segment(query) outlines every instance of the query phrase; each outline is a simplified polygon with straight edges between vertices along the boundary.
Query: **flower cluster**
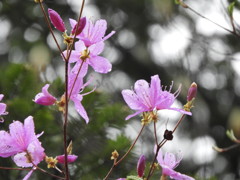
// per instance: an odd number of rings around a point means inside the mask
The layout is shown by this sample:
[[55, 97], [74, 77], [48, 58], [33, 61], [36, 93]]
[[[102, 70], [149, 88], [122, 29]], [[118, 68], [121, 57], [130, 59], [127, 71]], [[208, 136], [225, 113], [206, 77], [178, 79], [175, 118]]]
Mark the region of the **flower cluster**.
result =
[[[9, 133], [5, 131], [0, 131], [0, 142], [1, 140], [0, 149], [0, 157], [4, 157], [4, 158], [12, 156], [14, 158], [12, 158], [16, 165], [20, 167], [34, 167], [42, 161], [43, 160], [45, 156], [44, 149], [41, 145], [41, 143], [38, 139], [41, 135], [43, 133], [36, 135], [34, 131], [34, 125], [33, 118], [34, 117], [30, 116], [29, 117], [25, 119], [24, 124], [23, 124], [19, 121], [15, 121], [9, 125]], [[35, 169], [36, 168], [33, 168], [27, 175], [24, 179], [28, 179], [32, 173]]]
[[141, 113], [146, 112], [151, 112], [155, 110], [164, 110], [162, 109], [174, 110], [184, 114], [191, 115], [191, 112], [185, 111], [181, 109], [171, 107], [174, 102], [174, 101], [179, 94], [181, 89], [181, 87], [179, 87], [177, 91], [175, 93], [171, 93], [172, 88], [172, 84], [169, 89], [170, 90], [162, 89], [162, 88], [159, 76], [155, 75], [151, 77], [151, 81], [150, 86], [148, 82], [144, 80], [137, 80], [134, 86], [134, 90], [128, 90], [130, 89], [124, 90], [123, 89], [122, 94], [125, 101], [130, 108], [137, 111], [137, 112], [133, 114], [126, 117], [126, 121], [127, 120]]
[[[73, 67], [69, 66], [68, 81], [68, 95], [69, 99], [73, 102], [76, 110], [79, 114], [85, 121], [87, 123], [89, 122], [89, 118], [85, 109], [81, 103], [83, 96], [88, 94], [94, 91], [94, 90], [84, 94], [80, 94], [83, 90], [90, 82], [83, 84], [83, 79], [86, 75], [88, 70], [88, 64], [97, 72], [102, 73], [107, 73], [111, 71], [112, 67], [111, 63], [105, 58], [99, 55], [103, 52], [104, 48], [104, 41], [113, 35], [116, 31], [113, 31], [109, 34], [105, 36], [106, 31], [107, 27], [107, 22], [102, 19], [99, 20], [94, 24], [89, 20], [85, 17], [81, 18], [79, 25], [76, 20], [70, 19], [70, 24], [72, 28], [70, 36], [66, 36], [66, 28], [62, 19], [56, 11], [49, 9], [48, 11], [50, 19], [55, 28], [64, 33], [64, 38], [72, 38], [75, 36], [78, 40], [75, 44], [75, 49], [71, 51], [71, 54], [67, 60], [71, 64], [73, 64]], [[49, 84], [47, 84], [42, 88], [42, 92], [36, 95], [34, 101], [35, 103], [47, 106], [57, 104], [60, 110], [64, 112], [65, 100], [65, 93], [62, 97], [60, 101], [57, 101], [57, 98], [52, 95], [48, 92]], [[64, 59], [68, 56], [69, 50], [63, 51]]]

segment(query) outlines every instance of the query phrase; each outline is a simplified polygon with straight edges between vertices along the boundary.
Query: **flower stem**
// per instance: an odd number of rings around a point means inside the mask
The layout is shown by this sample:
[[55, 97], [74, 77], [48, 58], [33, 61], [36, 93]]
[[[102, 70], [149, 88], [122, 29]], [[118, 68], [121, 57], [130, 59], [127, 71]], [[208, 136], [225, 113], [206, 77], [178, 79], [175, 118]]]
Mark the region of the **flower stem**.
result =
[[[69, 173], [68, 166], [67, 155], [68, 157], [67, 150], [67, 131], [68, 115], [68, 73], [69, 61], [67, 61], [69, 60], [65, 61], [65, 107], [64, 116], [63, 131], [64, 135], [63, 133], [64, 139], [64, 150], [65, 160], [64, 164], [65, 168], [65, 176], [66, 180], [69, 180]], [[67, 57], [69, 57], [68, 55]]]
[[155, 141], [156, 145], [158, 145], [158, 141], [157, 134], [156, 122], [154, 120], [154, 131]]
[[67, 100], [69, 101], [74, 87], [77, 80], [79, 74], [82, 68], [84, 61], [82, 61], [77, 73], [76, 78], [75, 76], [74, 82], [71, 88], [70, 92], [68, 96], [69, 99]]
[[[77, 30], [80, 24], [80, 21], [82, 14], [85, 3], [85, 0], [83, 0], [82, 3], [80, 10], [78, 19], [76, 27], [76, 31]], [[70, 48], [69, 56], [67, 57], [70, 57], [73, 49], [73, 46], [77, 35], [75, 32], [73, 39], [73, 43], [71, 44], [69, 50]]]
[[59, 179], [66, 179], [63, 177], [57, 176], [48, 172], [45, 170], [35, 165], [33, 166], [35, 167], [40, 171], [46, 174]]
[[143, 125], [138, 135], [133, 143], [128, 150], [122, 157], [120, 160], [116, 161], [114, 161], [113, 165], [105, 177], [104, 180], [107, 180], [114, 168], [115, 167], [120, 163], [121, 163], [121, 161], [125, 159], [125, 158], [131, 151], [135, 145], [141, 134], [145, 126], [146, 125]]
[[186, 115], [184, 114], [183, 114], [180, 119], [179, 119], [172, 132], [172, 134], [173, 134], [180, 124]]

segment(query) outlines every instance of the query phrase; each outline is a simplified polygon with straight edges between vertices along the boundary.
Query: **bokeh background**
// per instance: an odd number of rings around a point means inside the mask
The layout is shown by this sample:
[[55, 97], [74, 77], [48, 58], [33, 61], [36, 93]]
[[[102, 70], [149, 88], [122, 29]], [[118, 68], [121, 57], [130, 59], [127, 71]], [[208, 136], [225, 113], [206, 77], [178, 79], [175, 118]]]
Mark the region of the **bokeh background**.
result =
[[[125, 117], [132, 112], [125, 104], [121, 95], [121, 90], [131, 88], [136, 80], [143, 79], [150, 81], [150, 77], [156, 74], [160, 76], [162, 85], [169, 87], [174, 80], [173, 92], [182, 84], [182, 90], [174, 106], [181, 107], [186, 101], [187, 90], [192, 82], [197, 82], [199, 89], [192, 117], [187, 117], [176, 132], [173, 141], [169, 142], [164, 146], [163, 151], [182, 152], [184, 157], [177, 170], [201, 180], [206, 179], [212, 179], [229, 180], [240, 179], [240, 163], [239, 148], [223, 153], [218, 153], [212, 150], [212, 146], [227, 147], [233, 144], [227, 137], [225, 133], [227, 129], [233, 129], [236, 137], [240, 138], [240, 44], [239, 38], [198, 16], [190, 11], [175, 4], [173, 0], [86, 0], [83, 15], [95, 21], [101, 18], [106, 19], [108, 23], [108, 32], [115, 30], [116, 34], [107, 41], [103, 56], [107, 57], [113, 65], [112, 72], [106, 75], [98, 74], [91, 71], [88, 76], [94, 76], [94, 82], [87, 92], [97, 85], [97, 90], [93, 93], [84, 97], [83, 103], [90, 117], [90, 122], [87, 126], [70, 105], [69, 140], [73, 140], [73, 153], [79, 156], [77, 162], [69, 166], [72, 179], [79, 180], [103, 179], [112, 164], [110, 158], [112, 150], [117, 149], [120, 154], [124, 153], [137, 135], [141, 127], [140, 117], [136, 117], [126, 122]], [[3, 101], [7, 103], [9, 115], [5, 117], [5, 122], [0, 125], [0, 129], [6, 130], [13, 119], [23, 121], [29, 114], [35, 117], [36, 133], [45, 132], [40, 138], [48, 156], [55, 156], [63, 153], [62, 134], [62, 117], [56, 108], [37, 105], [31, 101], [46, 83], [51, 83], [50, 92], [59, 98], [64, 92], [64, 64], [50, 34], [39, 6], [31, 0], [0, 0], [0, 90], [5, 96]], [[141, 137], [132, 154], [115, 169], [110, 179], [114, 179], [136, 173], [137, 158], [142, 154], [146, 155], [148, 163], [152, 162], [154, 145], [153, 128], [150, 124]], [[230, 1], [224, 0], [189, 0], [184, 1], [198, 12], [225, 27], [231, 29], [231, 25], [227, 10]], [[65, 21], [65, 25], [69, 26], [68, 18], [77, 19], [81, 4], [81, 0], [44, 0], [45, 8], [51, 8], [57, 11]], [[172, 129], [179, 118], [181, 114], [171, 111], [162, 111], [159, 115], [160, 119], [157, 125], [159, 140], [165, 129]], [[26, 171], [5, 170], [0, 170], [0, 179], [9, 180], [23, 179]], [[42, 180], [54, 179], [36, 171], [30, 179]], [[240, 11], [237, 3], [233, 15], [237, 28], [239, 28]], [[6, 159], [0, 158], [0, 166], [16, 167], [10, 158]], [[56, 35], [63, 49], [62, 37], [60, 33], [56, 31]], [[152, 179], [159, 179], [161, 174], [159, 170]], [[46, 164], [42, 162], [40, 166], [46, 169]], [[53, 173], [58, 174], [55, 170], [49, 169]]]

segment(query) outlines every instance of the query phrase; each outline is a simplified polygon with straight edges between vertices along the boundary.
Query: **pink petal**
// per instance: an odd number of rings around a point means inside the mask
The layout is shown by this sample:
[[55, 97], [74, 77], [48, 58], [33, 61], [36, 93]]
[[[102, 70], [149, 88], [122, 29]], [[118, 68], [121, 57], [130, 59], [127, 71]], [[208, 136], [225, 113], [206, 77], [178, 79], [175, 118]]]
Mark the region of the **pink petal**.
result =
[[24, 121], [24, 126], [25, 136], [25, 140], [24, 140], [27, 145], [31, 143], [31, 142], [36, 140], [37, 138], [35, 134], [35, 129], [34, 125], [33, 118], [34, 117], [31, 116], [27, 117]]
[[11, 136], [14, 140], [14, 142], [19, 148], [20, 149], [23, 151], [25, 151], [27, 148], [28, 144], [26, 142], [26, 137], [27, 139], [25, 132], [25, 130], [22, 123], [20, 121], [16, 121], [12, 123], [11, 123], [9, 127], [10, 131], [10, 134]]
[[0, 101], [3, 99], [4, 95], [2, 94], [0, 94]]
[[7, 115], [9, 113], [5, 111], [7, 110], [6, 109], [7, 105], [3, 103], [0, 103], [0, 116], [3, 115]]
[[124, 119], [127, 120], [128, 120], [133, 117], [143, 112], [144, 111], [138, 111], [134, 113], [130, 115], [129, 115]]
[[0, 157], [8, 157], [13, 155], [19, 152], [20, 150], [20, 149], [16, 144], [15, 142], [10, 135], [10, 134], [5, 131], [0, 131]]
[[[67, 162], [69, 163], [73, 163], [71, 162], [77, 161], [75, 160], [79, 157], [75, 155], [68, 155], [67, 158]], [[64, 164], [65, 162], [65, 155], [59, 155], [61, 156], [57, 156], [57, 159], [59, 163]]]
[[[75, 51], [80, 52], [81, 52], [86, 49], [86, 47], [83, 41], [80, 40], [76, 42], [75, 45]], [[79, 52], [79, 57], [81, 55]]]
[[[77, 78], [77, 74], [76, 74], [72, 72], [70, 72], [69, 75], [68, 91], [69, 95], [72, 90], [72, 92], [71, 96], [74, 95], [78, 94], [80, 91], [83, 85], [83, 77], [79, 76]], [[74, 83], [75, 81], [75, 85]], [[73, 86], [74, 84], [74, 88]]]
[[[80, 60], [80, 56], [81, 56], [80, 52], [74, 50], [73, 49], [69, 58], [69, 63], [79, 62], [78, 61]], [[66, 49], [63, 53], [66, 58], [67, 58], [67, 51]]]
[[28, 173], [24, 178], [23, 180], [28, 180], [32, 174], [35, 170], [37, 168], [33, 168], [32, 170], [28, 172]]
[[97, 21], [96, 22], [93, 29], [92, 33], [93, 37], [92, 36], [92, 41], [97, 42], [101, 41], [105, 34], [107, 28], [107, 24], [106, 20], [101, 19]]
[[102, 40], [101, 42], [94, 44], [89, 47], [89, 52], [90, 50], [91, 55], [98, 55], [102, 52], [104, 48], [104, 44]]
[[158, 75], [153, 76], [151, 77], [150, 92], [150, 100], [152, 105], [156, 105], [156, 102], [158, 98], [160, 93], [161, 93], [162, 89], [161, 88], [161, 84], [160, 79]]
[[66, 29], [64, 25], [64, 23], [62, 19], [59, 14], [55, 11], [49, 8], [48, 10], [49, 16], [50, 19], [55, 28], [62, 32], [64, 32]]
[[138, 97], [141, 101], [146, 107], [149, 111], [155, 109], [154, 104], [151, 104], [150, 95], [150, 91], [148, 82], [144, 80], [140, 80], [136, 81], [136, 82], [134, 86], [134, 89]]
[[91, 57], [88, 62], [90, 66], [91, 65], [95, 71], [101, 73], [105, 73], [103, 74], [110, 72], [112, 68], [112, 65], [106, 58], [98, 56], [94, 56], [96, 57]]
[[[79, 70], [80, 66], [81, 68], [79, 75], [79, 77], [84, 77], [87, 73], [88, 69], [88, 65], [85, 61], [83, 64], [82, 63], [82, 62], [77, 62], [74, 66], [72, 70], [72, 73], [77, 74]], [[81, 64], [82, 64], [82, 67], [81, 66]]]
[[82, 105], [81, 103], [82, 97], [79, 93], [78, 96], [70, 99], [74, 102], [75, 108], [76, 110], [85, 121], [87, 123], [89, 122], [89, 118], [85, 109]]
[[48, 84], [47, 84], [42, 88], [42, 92], [37, 94], [35, 97], [35, 99], [33, 101], [38, 104], [43, 105], [47, 105], [45, 106], [52, 105], [56, 102], [57, 99], [48, 92], [48, 89], [50, 85]]
[[22, 167], [32, 167], [33, 165], [29, 160], [27, 157], [27, 153], [26, 152], [22, 152], [17, 154], [13, 157], [13, 160], [17, 166]]
[[40, 141], [37, 138], [36, 140], [30, 143], [27, 149], [27, 150], [31, 156], [31, 158], [34, 164], [36, 165], [40, 163], [44, 158], [45, 156], [44, 149], [41, 145]]
[[134, 110], [144, 110], [146, 108], [145, 105], [143, 105], [138, 96], [131, 90], [127, 90], [129, 89], [125, 90], [122, 90], [122, 95], [125, 101], [130, 108]]

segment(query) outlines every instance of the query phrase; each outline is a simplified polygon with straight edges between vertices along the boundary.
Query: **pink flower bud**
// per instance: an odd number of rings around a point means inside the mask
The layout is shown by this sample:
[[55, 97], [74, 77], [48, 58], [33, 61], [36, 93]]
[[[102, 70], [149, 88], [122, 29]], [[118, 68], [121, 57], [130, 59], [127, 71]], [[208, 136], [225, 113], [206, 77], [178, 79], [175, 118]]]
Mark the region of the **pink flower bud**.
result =
[[77, 36], [78, 35], [82, 32], [82, 31], [84, 28], [86, 24], [86, 17], [82, 17], [84, 18], [81, 18], [79, 23], [77, 31], [76, 31], [77, 25], [78, 23], [75, 24], [74, 28], [73, 28], [71, 33], [75, 35], [75, 32]]
[[197, 91], [197, 84], [194, 82], [193, 82], [190, 87], [188, 91], [187, 100], [187, 101], [191, 101], [192, 99], [196, 97]]
[[[68, 155], [67, 158], [68, 163], [71, 163], [75, 161], [78, 157], [79, 156], [73, 155]], [[57, 159], [59, 163], [64, 164], [65, 162], [65, 155], [61, 155], [56, 157], [58, 158]]]
[[42, 92], [37, 94], [35, 97], [35, 99], [33, 101], [38, 104], [48, 106], [48, 105], [52, 105], [56, 102], [56, 98], [49, 93], [48, 90], [48, 89], [50, 85], [48, 84], [47, 84], [42, 88]]
[[66, 29], [64, 25], [64, 23], [62, 19], [59, 14], [55, 11], [49, 8], [48, 11], [49, 17], [51, 21], [51, 22], [55, 28], [62, 32], [64, 32]]
[[141, 155], [138, 161], [137, 168], [137, 172], [139, 177], [143, 177], [145, 168], [145, 156], [143, 155]]

